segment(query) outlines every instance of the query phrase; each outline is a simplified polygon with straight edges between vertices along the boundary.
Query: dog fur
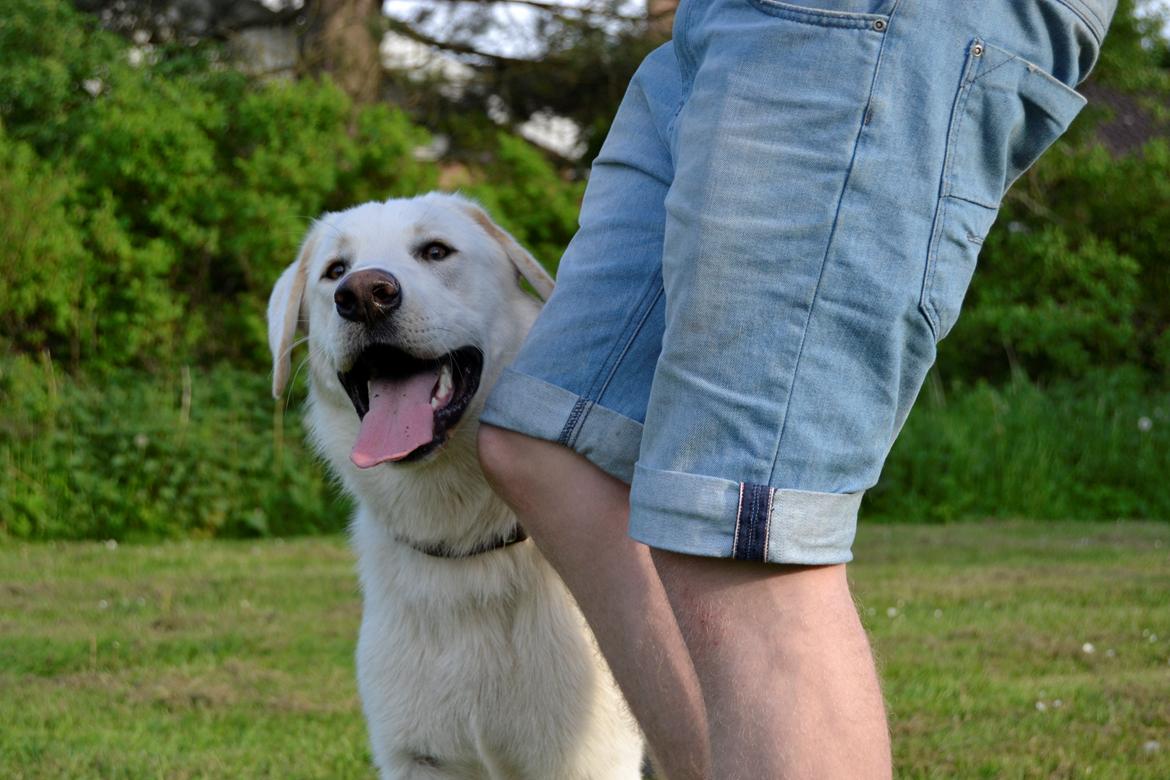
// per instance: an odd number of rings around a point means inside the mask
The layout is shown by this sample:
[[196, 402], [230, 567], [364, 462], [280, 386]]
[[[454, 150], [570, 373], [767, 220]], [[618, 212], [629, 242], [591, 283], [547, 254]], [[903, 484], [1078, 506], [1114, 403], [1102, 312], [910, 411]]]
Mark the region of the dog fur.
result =
[[[351, 527], [363, 596], [363, 613], [357, 651], [357, 678], [375, 761], [383, 778], [586, 780], [641, 777], [642, 740], [583, 619], [563, 585], [530, 540], [463, 558], [433, 557], [415, 548], [436, 543], [463, 552], [508, 533], [517, 524], [513, 513], [490, 491], [477, 461], [475, 437], [484, 396], [516, 353], [540, 306], [519, 284], [518, 271], [546, 298], [553, 284], [531, 257], [475, 204], [459, 196], [434, 194], [365, 205], [320, 217], [307, 234], [298, 257], [278, 279], [267, 308], [275, 395], [282, 397], [290, 376], [290, 356], [298, 327], [308, 326], [308, 428], [312, 442], [358, 505]], [[387, 340], [412, 355], [431, 357], [471, 345], [485, 356], [478, 391], [443, 446], [415, 462], [390, 462], [361, 470], [349, 459], [361, 422], [337, 375], [370, 340]], [[348, 273], [378, 267], [396, 276], [403, 296], [390, 326], [378, 331], [340, 317], [332, 297], [339, 282], [322, 276], [339, 259]], [[438, 240], [456, 251], [435, 263], [419, 256], [419, 242]]]

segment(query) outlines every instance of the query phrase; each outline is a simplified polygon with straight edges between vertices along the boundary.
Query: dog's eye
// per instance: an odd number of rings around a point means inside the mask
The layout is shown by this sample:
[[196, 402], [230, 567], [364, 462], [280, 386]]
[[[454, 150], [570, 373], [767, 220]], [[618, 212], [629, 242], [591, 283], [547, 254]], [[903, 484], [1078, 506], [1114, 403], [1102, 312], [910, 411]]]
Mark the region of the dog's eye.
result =
[[452, 248], [442, 242], [436, 241], [432, 241], [424, 246], [420, 252], [421, 258], [428, 261], [439, 261], [444, 259], [454, 252]]
[[337, 260], [328, 265], [322, 277], [323, 279], [336, 280], [341, 278], [346, 273], [347, 267], [344, 261]]

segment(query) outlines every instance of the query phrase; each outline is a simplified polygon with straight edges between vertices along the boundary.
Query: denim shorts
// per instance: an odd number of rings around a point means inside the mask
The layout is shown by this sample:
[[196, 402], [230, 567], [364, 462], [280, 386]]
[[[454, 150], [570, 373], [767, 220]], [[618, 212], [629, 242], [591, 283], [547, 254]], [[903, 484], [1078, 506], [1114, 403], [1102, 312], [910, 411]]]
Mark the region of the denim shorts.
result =
[[804, 0], [683, 0], [677, 11], [673, 41], [650, 53], [634, 76], [590, 176], [577, 233], [562, 259], [556, 288], [516, 360], [492, 391], [483, 421], [570, 447], [610, 474], [631, 484], [630, 535], [653, 547], [697, 555], [791, 564], [829, 564], [849, 561], [862, 492], [874, 483], [944, 338], [957, 317], [980, 250], [1007, 187], [1063, 132], [1085, 103], [1073, 87], [1089, 74], [1117, 0]]

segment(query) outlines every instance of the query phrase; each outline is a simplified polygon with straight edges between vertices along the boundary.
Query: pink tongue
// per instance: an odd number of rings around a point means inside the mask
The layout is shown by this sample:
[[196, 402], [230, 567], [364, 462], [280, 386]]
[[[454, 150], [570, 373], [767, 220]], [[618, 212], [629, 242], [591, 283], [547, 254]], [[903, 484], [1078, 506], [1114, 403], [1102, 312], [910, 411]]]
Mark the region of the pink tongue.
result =
[[369, 409], [362, 420], [360, 432], [351, 454], [351, 461], [360, 468], [369, 468], [384, 462], [401, 460], [417, 448], [432, 441], [434, 434], [434, 411], [430, 405], [432, 394], [439, 377], [438, 368], [400, 380], [376, 379], [369, 382]]

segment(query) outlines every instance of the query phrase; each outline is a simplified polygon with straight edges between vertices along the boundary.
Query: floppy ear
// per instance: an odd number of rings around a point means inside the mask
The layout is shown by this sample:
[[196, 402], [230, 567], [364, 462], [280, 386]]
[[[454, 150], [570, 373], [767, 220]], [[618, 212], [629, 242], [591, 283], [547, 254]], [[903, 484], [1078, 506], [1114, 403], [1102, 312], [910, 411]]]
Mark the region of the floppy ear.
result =
[[312, 253], [317, 239], [317, 231], [314, 226], [306, 238], [296, 260], [286, 268], [277, 281], [269, 298], [267, 314], [268, 318], [268, 337], [273, 359], [273, 398], [281, 398], [289, 379], [293, 343], [300, 316], [301, 305], [306, 284], [308, 260]]
[[520, 275], [529, 282], [542, 300], [547, 301], [554, 289], [554, 281], [552, 277], [527, 250], [522, 247], [511, 235], [494, 223], [482, 208], [472, 203], [465, 203], [465, 207], [472, 218], [491, 236], [502, 246], [508, 258]]

